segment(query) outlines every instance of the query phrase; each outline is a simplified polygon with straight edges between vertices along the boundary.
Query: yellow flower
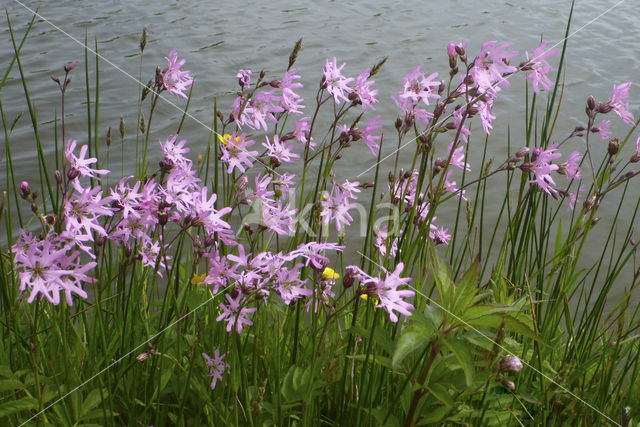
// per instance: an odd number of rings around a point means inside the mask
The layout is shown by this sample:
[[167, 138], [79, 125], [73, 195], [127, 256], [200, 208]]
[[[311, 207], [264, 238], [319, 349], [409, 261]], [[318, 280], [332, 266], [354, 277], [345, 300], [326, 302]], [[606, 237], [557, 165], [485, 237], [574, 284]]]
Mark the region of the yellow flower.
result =
[[326, 267], [328, 268], [325, 268], [322, 274], [323, 278], [329, 280], [334, 280], [339, 278], [341, 276], [335, 272], [332, 268]]
[[208, 274], [204, 273], [200, 275], [198, 275], [194, 273], [194, 274], [190, 282], [193, 285], [199, 284], [203, 282], [206, 279], [207, 275]]
[[[360, 298], [366, 301], [370, 300], [368, 294], [365, 293], [360, 295]], [[371, 298], [371, 299], [375, 305], [377, 305], [379, 304], [379, 300], [376, 298]]]
[[240, 136], [236, 136], [235, 139], [229, 134], [224, 134], [222, 137], [218, 134], [217, 136], [221, 143], [227, 146], [230, 142], [232, 145], [236, 145], [236, 143], [240, 141]]

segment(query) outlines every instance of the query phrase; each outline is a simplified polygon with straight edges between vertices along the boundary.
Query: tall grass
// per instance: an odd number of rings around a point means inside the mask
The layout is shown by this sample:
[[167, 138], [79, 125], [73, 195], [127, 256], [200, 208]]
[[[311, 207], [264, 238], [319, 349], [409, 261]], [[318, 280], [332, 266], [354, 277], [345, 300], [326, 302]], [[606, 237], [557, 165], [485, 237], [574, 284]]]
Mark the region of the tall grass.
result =
[[[638, 123], [623, 137], [612, 139], [600, 163], [595, 163], [596, 117], [612, 112], [607, 103], [588, 103], [584, 125], [567, 130], [560, 110], [567, 39], [561, 49], [554, 85], [546, 91], [526, 89], [525, 134], [501, 143], [476, 130], [464, 144], [466, 124], [473, 121], [480, 128], [478, 113], [504, 75], [487, 90], [458, 84], [458, 75], [470, 76], [475, 65], [461, 44], [449, 56], [449, 79], [425, 91], [433, 95], [428, 125], [420, 121], [415, 104], [395, 121], [396, 135], [382, 139], [358, 95], [337, 103], [326, 78], [319, 87], [306, 132], [294, 134], [296, 119], [292, 109], [273, 110], [273, 123], [248, 126], [243, 117], [262, 92], [282, 89], [282, 81], [254, 72], [252, 84], [242, 84], [236, 107], [214, 105], [206, 150], [194, 163], [179, 152], [178, 143], [162, 142], [165, 157], [158, 168], [150, 163], [151, 141], [172, 137], [155, 133], [152, 123], [156, 106], [174, 88], [166, 70], [158, 69], [138, 95], [137, 110], [125, 112], [120, 131], [121, 144], [136, 139], [136, 178], [122, 182], [134, 196], [155, 182], [153, 219], [137, 228], [147, 237], [120, 237], [127, 223], [123, 200], [109, 199], [109, 214], [95, 216], [105, 235], [94, 229], [91, 241], [79, 241], [65, 234], [83, 181], [109, 195], [104, 176], [78, 174], [67, 140], [81, 137], [65, 133], [64, 108], [81, 109], [64, 101], [66, 78], [74, 69], [68, 65], [61, 86], [62, 115], [56, 123], [55, 164], [45, 160], [37, 116], [19, 56], [35, 21], [30, 21], [20, 41], [7, 14], [14, 54], [0, 83], [0, 106], [5, 142], [6, 172], [1, 209], [7, 237], [0, 259], [0, 419], [10, 425], [442, 425], [591, 425], [607, 423], [626, 425], [638, 418], [638, 330], [637, 283], [639, 276], [633, 226], [640, 202], [626, 198], [637, 172], [631, 169], [640, 155], [626, 148]], [[19, 291], [27, 271], [37, 275], [22, 256], [34, 245], [62, 244], [70, 257], [77, 252], [82, 265], [95, 264], [82, 284], [89, 294], [52, 304], [43, 292], [27, 303], [31, 288]], [[13, 126], [3, 112], [2, 87], [12, 71], [20, 76], [33, 130], [39, 182], [26, 184], [12, 163]], [[115, 162], [110, 146], [101, 146], [99, 46], [84, 55], [87, 131], [88, 156], [98, 159], [91, 171]], [[558, 142], [563, 148], [578, 141], [583, 145], [582, 176], [561, 187], [559, 174], [550, 192], [533, 183], [535, 158]], [[281, 159], [254, 144], [237, 151], [259, 150], [233, 171], [225, 155], [243, 139], [265, 140], [296, 143], [298, 183], [289, 189]], [[368, 154], [375, 150], [374, 180], [349, 186], [333, 169], [353, 152]], [[361, 225], [335, 214], [339, 206], [365, 211], [362, 248], [345, 238], [344, 227]], [[467, 154], [470, 144], [484, 144], [482, 159], [457, 173], [459, 184], [451, 188], [450, 178], [461, 146]], [[269, 176], [274, 207], [252, 194], [256, 175]], [[171, 190], [179, 168], [200, 179], [185, 191]], [[487, 159], [487, 144], [505, 143], [504, 159]], [[614, 218], [598, 218], [602, 200], [618, 203]], [[402, 165], [396, 151], [409, 141], [413, 154], [410, 165]], [[177, 133], [190, 124], [187, 110], [194, 85], [190, 86]], [[580, 182], [586, 187], [568, 215], [567, 203]], [[146, 29], [141, 44], [140, 81], [144, 79]], [[268, 220], [297, 207], [296, 220]], [[453, 218], [436, 218], [445, 205], [457, 207]], [[297, 42], [286, 69], [290, 73], [303, 44]], [[595, 265], [585, 265], [583, 251], [600, 254]], [[232, 300], [241, 301], [235, 315], [222, 319]], [[615, 224], [624, 208], [630, 224], [625, 230]], [[299, 250], [314, 242], [324, 249], [310, 253]], [[242, 308], [252, 323], [238, 329]], [[594, 248], [592, 229], [607, 237]], [[381, 70], [384, 60], [372, 67], [367, 80]], [[455, 105], [465, 112], [457, 123], [453, 115]], [[611, 301], [611, 294], [624, 288], [620, 301]], [[494, 193], [504, 194], [498, 206], [492, 206]], [[146, 212], [141, 201], [130, 214]], [[217, 223], [206, 215], [220, 213]], [[494, 221], [485, 212], [497, 210]], [[211, 374], [220, 375], [213, 388]], [[516, 72], [527, 72], [524, 62]], [[179, 211], [181, 202], [191, 211]]]

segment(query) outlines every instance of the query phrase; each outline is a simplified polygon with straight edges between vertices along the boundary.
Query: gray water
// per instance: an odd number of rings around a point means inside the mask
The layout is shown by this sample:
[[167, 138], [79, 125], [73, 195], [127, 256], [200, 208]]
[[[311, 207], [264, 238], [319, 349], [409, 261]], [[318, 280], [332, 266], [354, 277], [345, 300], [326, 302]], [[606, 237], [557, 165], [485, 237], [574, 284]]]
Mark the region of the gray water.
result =
[[[302, 37], [305, 43], [296, 63], [301, 75], [307, 115], [312, 113], [312, 102], [326, 57], [337, 57], [339, 62], [348, 62], [342, 73], [354, 77], [386, 56], [390, 58], [375, 79], [379, 95], [375, 113], [383, 116], [385, 135], [393, 136], [397, 109], [389, 97], [401, 89], [403, 76], [422, 62], [424, 72], [439, 71], [441, 78], [447, 78], [446, 44], [450, 41], [468, 41], [467, 53], [472, 58], [485, 40], [511, 41], [520, 55], [511, 62], [516, 64], [524, 58], [524, 51], [536, 48], [541, 38], [553, 44], [562, 40], [570, 8], [570, 1], [519, 2], [442, 0], [423, 2], [375, 1], [359, 2], [309, 1], [236, 2], [186, 1], [27, 1], [23, 3], [34, 10], [40, 4], [40, 14], [60, 29], [38, 19], [22, 52], [22, 64], [37, 111], [46, 155], [53, 156], [53, 118], [60, 105], [57, 86], [49, 79], [51, 74], [61, 76], [63, 63], [79, 60], [66, 100], [67, 136], [86, 143], [84, 48], [69, 37], [82, 41], [87, 33], [91, 48], [97, 38], [100, 54], [123, 70], [118, 71], [104, 61], [100, 63], [100, 110], [99, 133], [104, 153], [107, 127], [113, 127], [109, 167], [113, 170], [112, 184], [120, 174], [121, 145], [117, 130], [121, 114], [126, 122], [124, 173], [132, 173], [134, 164], [136, 108], [140, 70], [139, 40], [143, 25], [149, 29], [149, 41], [142, 60], [142, 82], [154, 77], [155, 66], [165, 67], [164, 57], [175, 47], [197, 80], [189, 112], [203, 123], [212, 123], [214, 98], [218, 98], [219, 108], [228, 113], [237, 87], [237, 69], [266, 70], [270, 79], [278, 79], [286, 69], [288, 56], [296, 40]], [[566, 84], [557, 135], [561, 139], [584, 120], [584, 105], [588, 94], [604, 101], [610, 96], [613, 83], [637, 81], [640, 57], [637, 1], [627, 0], [599, 18], [608, 9], [620, 2], [595, 0], [576, 1], [566, 62]], [[19, 180], [38, 181], [33, 133], [16, 65], [1, 93], [6, 119], [10, 124], [20, 112], [24, 113], [10, 136], [15, 171]], [[508, 127], [513, 146], [523, 145], [524, 82], [515, 75], [511, 89], [502, 91], [493, 111], [496, 116], [488, 151], [499, 162], [505, 158]], [[164, 103], [154, 118], [152, 139], [152, 165], [159, 160], [157, 140], [175, 132], [182, 113]], [[340, 179], [352, 179], [375, 163], [367, 149], [365, 155], [353, 152], [334, 170]], [[202, 126], [187, 118], [181, 136], [189, 140], [192, 157], [204, 151], [210, 133]], [[2, 0], [20, 39], [32, 14], [14, 0]], [[13, 52], [8, 27], [3, 17], [0, 27], [0, 70], [3, 74]], [[478, 163], [484, 137], [477, 125], [469, 160], [472, 166]], [[609, 198], [599, 211], [603, 223], [615, 213], [616, 198]], [[440, 224], [451, 227], [454, 204], [439, 211]], [[639, 115], [640, 88], [631, 87], [631, 111]], [[594, 231], [595, 252], [584, 261], [594, 262], [601, 236], [609, 231], [603, 227]], [[583, 142], [574, 141], [561, 151], [566, 155], [573, 150], [584, 151]], [[609, 118], [621, 136], [629, 129], [615, 116]], [[413, 154], [412, 146], [401, 152], [401, 161], [406, 164]], [[622, 232], [630, 224], [626, 214], [616, 224]], [[384, 152], [392, 152], [393, 137], [388, 138]], [[382, 166], [382, 177], [393, 163], [392, 158]], [[6, 189], [5, 174], [0, 175], [0, 190]], [[619, 282], [621, 289], [630, 285], [628, 276]], [[502, 200], [503, 195], [498, 190], [490, 203]], [[360, 181], [370, 180], [374, 171], [359, 177]], [[186, 104], [181, 99], [171, 98], [180, 108]], [[634, 203], [639, 194], [635, 189], [629, 200]], [[1, 168], [5, 167], [3, 138]], [[95, 60], [90, 58], [91, 73], [95, 70]]]

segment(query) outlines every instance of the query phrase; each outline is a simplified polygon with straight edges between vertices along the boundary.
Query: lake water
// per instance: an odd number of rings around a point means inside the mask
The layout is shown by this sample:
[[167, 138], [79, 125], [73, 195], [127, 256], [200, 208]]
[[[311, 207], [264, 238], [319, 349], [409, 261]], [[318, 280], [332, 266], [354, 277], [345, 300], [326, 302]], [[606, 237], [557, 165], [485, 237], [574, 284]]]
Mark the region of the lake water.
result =
[[[302, 37], [305, 43], [296, 63], [306, 88], [302, 91], [309, 111], [326, 57], [337, 57], [339, 62], [348, 62], [343, 72], [353, 77], [386, 56], [390, 58], [375, 79], [379, 92], [376, 113], [383, 115], [385, 135], [393, 136], [396, 108], [389, 96], [401, 89], [404, 74], [424, 62], [423, 71], [438, 71], [444, 79], [448, 71], [445, 45], [450, 41], [468, 41], [468, 55], [472, 58], [485, 40], [513, 41], [513, 48], [522, 54], [512, 62], [516, 64], [524, 58], [524, 51], [536, 48], [541, 38], [552, 43], [562, 41], [570, 7], [570, 1], [525, 2], [441, 0], [426, 2], [373, 1], [363, 2], [305, 1], [237, 2], [184, 1], [144, 2], [107, 0], [98, 2], [64, 0], [43, 2], [27, 1], [23, 4], [32, 9], [41, 4], [39, 13], [69, 35], [38, 19], [22, 52], [22, 63], [35, 104], [47, 155], [53, 154], [53, 122], [55, 109], [59, 109], [58, 87], [49, 79], [51, 74], [61, 75], [64, 62], [79, 60], [68, 94], [66, 117], [68, 137], [86, 138], [86, 111], [84, 87], [84, 48], [72, 40], [97, 39], [101, 55], [137, 79], [140, 72], [139, 40], [143, 25], [149, 29], [149, 41], [144, 54], [142, 82], [153, 77], [156, 64], [165, 67], [164, 57], [175, 47], [197, 80], [189, 112], [203, 123], [212, 123], [214, 97], [222, 110], [228, 112], [237, 86], [235, 75], [238, 69], [266, 70], [274, 80], [286, 70], [288, 56], [296, 40]], [[558, 128], [558, 138], [563, 137], [584, 120], [584, 106], [588, 94], [601, 101], [609, 98], [613, 83], [638, 81], [640, 27], [636, 26], [640, 13], [634, 1], [584, 0], [576, 3], [567, 58], [566, 86]], [[100, 66], [100, 137], [104, 140], [108, 126], [113, 128], [110, 168], [120, 173], [120, 146], [118, 131], [119, 117], [124, 114], [128, 134], [125, 140], [125, 170], [133, 171], [138, 83], [103, 61]], [[20, 112], [24, 113], [11, 135], [14, 166], [20, 180], [38, 181], [33, 134], [16, 65], [1, 95], [7, 121], [11, 123]], [[499, 162], [505, 156], [508, 125], [514, 146], [523, 144], [523, 79], [514, 76], [511, 89], [503, 91], [494, 108], [495, 119], [488, 152]], [[168, 104], [161, 105], [153, 123], [153, 161], [159, 160], [157, 140], [175, 132], [181, 114]], [[352, 179], [374, 163], [368, 154], [352, 153], [337, 165], [336, 174], [342, 179]], [[203, 151], [209, 136], [207, 129], [188, 118], [181, 136], [188, 139], [194, 156]], [[3, 0], [19, 38], [32, 14], [14, 0]], [[0, 73], [4, 71], [13, 53], [7, 24], [3, 21], [0, 25]], [[640, 88], [631, 88], [631, 111], [639, 115]], [[476, 137], [471, 149], [470, 163], [481, 153], [483, 137]], [[599, 212], [603, 219], [614, 214], [615, 202], [605, 203]], [[621, 135], [628, 130], [617, 117], [609, 117]], [[584, 151], [581, 141], [562, 149], [565, 155], [574, 150]], [[401, 151], [401, 159], [406, 163], [412, 154], [412, 148]], [[630, 224], [624, 215], [618, 223], [621, 231]], [[5, 173], [0, 176], [0, 189], [6, 189]], [[594, 231], [594, 243], [599, 240], [598, 232], [607, 233], [605, 228]], [[386, 152], [392, 151], [392, 136], [385, 147]], [[448, 216], [446, 208], [438, 214], [443, 221]], [[371, 178], [371, 173], [360, 177], [361, 182]], [[180, 107], [185, 103], [173, 98]]]

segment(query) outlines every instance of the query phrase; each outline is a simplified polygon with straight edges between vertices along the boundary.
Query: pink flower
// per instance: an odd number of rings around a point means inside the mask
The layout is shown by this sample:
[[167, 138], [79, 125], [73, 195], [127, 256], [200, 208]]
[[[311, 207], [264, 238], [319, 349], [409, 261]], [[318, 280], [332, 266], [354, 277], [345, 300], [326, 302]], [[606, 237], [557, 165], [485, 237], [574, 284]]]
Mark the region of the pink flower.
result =
[[79, 153], [79, 157], [75, 156], [73, 152], [76, 147], [77, 141], [69, 139], [65, 147], [65, 156], [69, 163], [70, 167], [69, 173], [76, 171], [82, 176], [99, 179], [96, 174], [100, 175], [107, 174], [111, 171], [105, 170], [94, 169], [89, 166], [90, 165], [98, 162], [96, 158], [85, 158], [88, 149], [88, 145], [83, 145]]
[[283, 76], [280, 83], [280, 88], [282, 92], [282, 99], [281, 104], [285, 111], [298, 114], [303, 113], [299, 111], [305, 107], [301, 103], [303, 100], [300, 95], [294, 92], [294, 89], [298, 89], [304, 87], [301, 83], [293, 81], [300, 79], [300, 75], [294, 74], [299, 71], [294, 68], [286, 72]]
[[580, 195], [584, 189], [582, 185], [579, 185], [577, 190], [574, 192], [570, 193], [570, 195], [568, 205], [568, 210], [573, 212], [575, 204], [580, 196]]
[[428, 76], [421, 72], [420, 71], [423, 65], [421, 64], [403, 78], [404, 92], [399, 95], [399, 98], [410, 99], [414, 102], [417, 102], [421, 100], [427, 105], [429, 105], [429, 98], [433, 98], [437, 99], [440, 97], [437, 93], [433, 93], [433, 89], [437, 89], [441, 82], [432, 80], [438, 76], [438, 73], [433, 73]]
[[208, 376], [212, 377], [211, 387], [212, 391], [216, 387], [217, 380], [222, 380], [222, 377], [225, 371], [230, 372], [230, 365], [223, 360], [227, 354], [220, 355], [219, 349], [215, 349], [214, 358], [212, 358], [205, 353], [201, 353], [206, 362], [206, 365], [210, 368], [209, 371]]
[[87, 294], [82, 288], [82, 283], [92, 283], [96, 281], [86, 274], [96, 266], [96, 262], [81, 262], [79, 251], [73, 251], [73, 242], [69, 235], [65, 234], [57, 236], [51, 233], [41, 240], [36, 240], [32, 233], [27, 234], [21, 230], [21, 239], [11, 248], [15, 256], [14, 262], [20, 282], [19, 289], [22, 292], [30, 290], [28, 303], [32, 303], [38, 295], [45, 298], [54, 305], [60, 304], [60, 291], [64, 291], [66, 303], [71, 306], [73, 305], [72, 295], [75, 294], [83, 298], [87, 298]]
[[185, 147], [187, 140], [183, 139], [176, 143], [178, 136], [177, 134], [167, 139], [166, 139], [164, 143], [160, 142], [161, 147], [166, 159], [170, 160], [172, 164], [183, 169], [190, 169], [192, 161], [183, 156], [191, 150]]
[[572, 152], [568, 157], [565, 165], [563, 165], [566, 172], [567, 178], [570, 181], [574, 179], [580, 179], [580, 171], [579, 164], [583, 156], [578, 152]]
[[252, 73], [251, 70], [241, 70], [243, 69], [239, 70], [236, 76], [238, 80], [239, 85], [243, 88], [247, 87], [250, 85], [251, 77]]
[[321, 202], [322, 209], [320, 215], [323, 219], [323, 222], [326, 227], [331, 222], [335, 222], [336, 230], [341, 233], [342, 227], [350, 225], [353, 219], [349, 213], [349, 210], [356, 206], [349, 201], [349, 199], [356, 199], [356, 196], [352, 192], [343, 190], [339, 185], [334, 185], [333, 190], [333, 194], [329, 194], [327, 191], [323, 192], [323, 199]]
[[108, 206], [111, 201], [111, 197], [107, 197], [103, 198], [100, 186], [93, 187], [89, 186], [85, 188], [80, 188], [78, 192], [75, 192], [75, 198], [66, 200], [64, 204], [64, 222], [66, 231], [73, 237], [78, 246], [94, 258], [91, 248], [83, 245], [84, 242], [90, 241], [94, 241], [93, 231], [102, 236], [107, 236], [107, 232], [99, 221], [103, 217], [109, 217], [113, 215], [112, 209]]
[[449, 155], [451, 159], [450, 164], [457, 167], [462, 170], [471, 171], [469, 164], [464, 161], [465, 155], [464, 151], [465, 147], [459, 145], [452, 153], [451, 151], [453, 147], [453, 141], [448, 147]]
[[432, 226], [429, 236], [436, 244], [448, 244], [452, 236], [448, 233], [448, 229], [441, 226]]
[[259, 155], [258, 151], [248, 151], [247, 148], [253, 145], [256, 141], [252, 140], [247, 140], [245, 132], [238, 136], [236, 132], [232, 134], [217, 138], [219, 138], [221, 142], [220, 149], [222, 155], [219, 160], [228, 164], [227, 173], [231, 174], [235, 168], [239, 169], [243, 174], [245, 171], [245, 166], [249, 168], [253, 167], [253, 164], [250, 159], [254, 159]]
[[173, 49], [169, 55], [169, 57], [164, 57], [168, 62], [168, 66], [162, 73], [163, 84], [165, 89], [174, 94], [182, 97], [187, 98], [184, 92], [186, 90], [192, 85], [193, 80], [190, 76], [190, 71], [183, 71], [179, 69], [186, 63], [185, 59], [179, 60], [178, 59], [177, 49]]
[[628, 111], [629, 103], [622, 102], [629, 96], [629, 89], [632, 84], [631, 82], [627, 82], [616, 86], [614, 83], [612, 94], [610, 99], [607, 104], [616, 112], [625, 123], [633, 125], [634, 123], [634, 118], [632, 113]]
[[310, 118], [308, 117], [303, 117], [296, 122], [295, 128], [294, 135], [301, 143], [309, 145], [309, 148], [313, 149], [316, 145], [312, 137], [310, 137], [309, 133], [311, 129], [309, 122]]
[[535, 173], [535, 179], [528, 182], [538, 184], [544, 191], [551, 195], [556, 193], [556, 191], [550, 184], [555, 185], [555, 183], [551, 177], [550, 173], [553, 171], [558, 170], [559, 165], [550, 163], [554, 160], [561, 157], [561, 153], [556, 153], [557, 149], [557, 145], [555, 144], [544, 150], [540, 147], [536, 147], [533, 152], [533, 163], [529, 164], [526, 164], [525, 168], [529, 168]]
[[371, 151], [373, 155], [377, 157], [380, 146], [378, 143], [382, 138], [382, 136], [374, 136], [373, 133], [378, 131], [382, 129], [382, 126], [378, 124], [381, 118], [381, 115], [378, 115], [367, 122], [365, 127], [362, 132], [362, 137], [363, 141]]
[[505, 51], [512, 43], [508, 42], [496, 47], [498, 41], [489, 41], [482, 45], [480, 54], [474, 61], [474, 65], [470, 73], [476, 85], [481, 92], [486, 92], [493, 95], [500, 90], [499, 85], [503, 85], [509, 88], [509, 83], [503, 76], [514, 73], [518, 69], [507, 64], [508, 59], [517, 55], [517, 51]]
[[282, 107], [276, 104], [281, 101], [281, 97], [274, 95], [277, 89], [260, 92], [252, 99], [248, 101], [242, 111], [239, 111], [245, 102], [243, 98], [239, 97], [234, 101], [232, 114], [235, 118], [239, 126], [246, 125], [253, 129], [268, 129], [267, 119], [273, 123], [278, 123], [273, 113], [279, 113], [285, 111]]
[[373, 109], [373, 106], [376, 102], [375, 96], [379, 91], [370, 89], [370, 87], [376, 82], [372, 80], [368, 80], [370, 76], [370, 72], [368, 68], [354, 80], [353, 93], [357, 96], [357, 100], [362, 106], [365, 111], [369, 108]]
[[360, 279], [362, 283], [367, 285], [367, 293], [372, 296], [376, 296], [379, 300], [377, 307], [381, 307], [388, 311], [389, 317], [392, 322], [398, 322], [397, 312], [406, 316], [410, 316], [411, 312], [415, 307], [411, 304], [403, 300], [403, 298], [409, 298], [414, 296], [415, 292], [411, 290], [399, 290], [398, 288], [407, 284], [411, 281], [411, 278], [400, 278], [404, 265], [401, 261], [396, 267], [393, 273], [389, 273], [385, 268], [381, 267], [381, 269], [384, 274], [385, 278], [374, 278], [365, 274], [360, 270], [361, 275]]
[[[374, 234], [376, 238], [374, 245], [382, 257], [386, 257], [387, 253], [387, 247], [389, 244], [389, 237], [388, 228], [386, 225], [378, 229], [374, 229]], [[398, 247], [398, 238], [394, 238], [390, 245], [389, 254], [391, 257], [395, 257], [397, 253]]]
[[314, 293], [309, 289], [302, 288], [307, 281], [307, 279], [301, 280], [299, 270], [303, 264], [299, 263], [294, 268], [290, 269], [283, 267], [277, 270], [275, 274], [276, 285], [275, 289], [279, 294], [286, 305], [289, 305], [291, 301], [294, 301], [305, 296], [310, 296]]
[[602, 140], [604, 140], [608, 139], [611, 135], [612, 134], [610, 130], [609, 130], [611, 122], [610, 120], [602, 120], [599, 127], [599, 133]]
[[323, 73], [327, 90], [334, 98], [335, 104], [340, 104], [340, 98], [347, 102], [349, 101], [345, 94], [353, 92], [352, 88], [348, 87], [348, 83], [352, 82], [354, 78], [346, 78], [342, 75], [341, 71], [347, 63], [343, 63], [340, 67], [337, 67], [337, 62], [335, 56], [331, 62], [327, 58], [323, 71]]
[[301, 156], [292, 151], [295, 145], [295, 141], [291, 140], [281, 142], [277, 134], [273, 134], [273, 144], [266, 135], [265, 137], [266, 142], [262, 144], [268, 151], [268, 155], [279, 163], [290, 163], [294, 161]]
[[450, 178], [453, 172], [452, 170], [449, 170], [445, 178], [444, 189], [446, 192], [450, 192], [455, 194], [457, 198], [461, 198], [466, 201], [467, 199], [465, 195], [465, 190], [460, 191], [457, 187], [456, 182], [457, 181], [449, 181]]
[[545, 52], [546, 47], [550, 42], [543, 42], [529, 54], [529, 51], [525, 52], [527, 61], [521, 64], [520, 65], [520, 69], [528, 72], [524, 79], [531, 79], [533, 83], [534, 92], [539, 93], [539, 86], [542, 86], [545, 90], [549, 90], [553, 84], [547, 75], [552, 69], [546, 60], [546, 59], [559, 54], [559, 50], [555, 49]]
[[220, 303], [219, 307], [222, 312], [216, 319], [217, 322], [226, 321], [227, 323], [226, 331], [230, 333], [234, 325], [238, 334], [242, 333], [243, 327], [245, 324], [249, 326], [254, 323], [248, 318], [249, 314], [254, 312], [258, 309], [256, 307], [250, 308], [242, 307], [241, 305], [243, 298], [242, 292], [238, 289], [237, 296], [234, 300], [229, 294], [224, 295], [228, 304]]

